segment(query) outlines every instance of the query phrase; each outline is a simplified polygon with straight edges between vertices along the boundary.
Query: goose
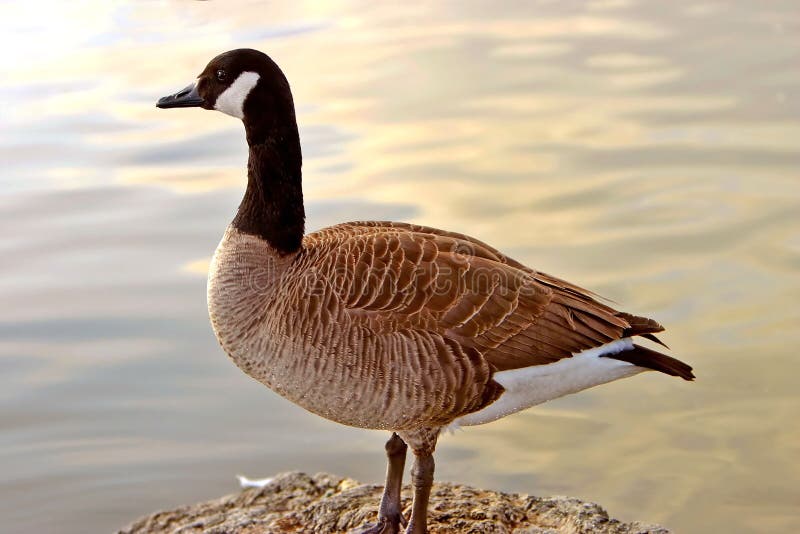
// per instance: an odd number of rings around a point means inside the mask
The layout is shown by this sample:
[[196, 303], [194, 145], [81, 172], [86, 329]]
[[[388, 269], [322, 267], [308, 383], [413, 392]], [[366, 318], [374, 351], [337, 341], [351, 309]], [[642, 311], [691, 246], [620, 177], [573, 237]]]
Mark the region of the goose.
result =
[[[681, 361], [636, 343], [634, 337], [664, 344], [654, 335], [664, 328], [654, 320], [615, 310], [586, 289], [521, 264], [489, 245], [467, 235], [409, 223], [380, 221], [342, 223], [306, 235], [301, 175], [302, 154], [292, 94], [284, 73], [268, 55], [254, 49], [235, 49], [214, 57], [191, 85], [157, 101], [157, 108], [197, 107], [224, 112], [243, 121], [249, 150], [246, 190], [234, 218], [225, 231], [209, 267], [207, 294], [210, 321], [221, 347], [242, 371], [306, 410], [345, 425], [392, 432], [385, 446], [388, 468], [376, 522], [363, 527], [362, 533], [426, 533], [428, 503], [434, 476], [434, 451], [442, 429], [484, 424], [558, 397], [650, 370], [693, 380], [692, 368]], [[409, 519], [401, 508], [401, 488], [408, 447], [414, 455], [411, 476], [413, 495]]]

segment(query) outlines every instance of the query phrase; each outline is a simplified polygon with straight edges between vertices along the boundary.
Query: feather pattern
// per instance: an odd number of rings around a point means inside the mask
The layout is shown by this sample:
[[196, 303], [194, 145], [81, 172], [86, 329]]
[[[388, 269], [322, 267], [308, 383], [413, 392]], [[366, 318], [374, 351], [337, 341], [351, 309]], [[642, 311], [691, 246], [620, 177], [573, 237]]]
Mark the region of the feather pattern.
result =
[[[216, 252], [209, 278], [209, 306], [213, 327], [224, 349], [245, 372], [312, 412], [352, 426], [398, 430], [439, 427], [496, 401], [505, 390], [493, 377], [494, 373], [549, 364], [636, 333], [647, 334], [662, 329], [654, 321], [615, 311], [583, 289], [524, 266], [479, 241], [463, 235], [410, 224], [382, 222], [357, 222], [337, 225], [306, 236], [298, 253], [282, 254], [257, 237], [229, 228]], [[649, 354], [642, 353], [633, 364], [668, 371], [648, 364]]]

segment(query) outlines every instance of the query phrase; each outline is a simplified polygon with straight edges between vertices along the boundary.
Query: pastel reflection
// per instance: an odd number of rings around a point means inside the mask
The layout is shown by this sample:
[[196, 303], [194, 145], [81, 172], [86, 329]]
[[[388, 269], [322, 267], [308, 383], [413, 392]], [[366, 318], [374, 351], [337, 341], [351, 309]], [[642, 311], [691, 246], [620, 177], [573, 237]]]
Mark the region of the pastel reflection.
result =
[[765, 4], [630, 1], [388, 4], [296, 2], [62, 2], [0, 3], [0, 116], [0, 158], [0, 229], [0, 368], [4, 377], [0, 441], [5, 460], [0, 513], [9, 532], [111, 531], [143, 513], [234, 491], [236, 472], [259, 477], [291, 469], [335, 472], [378, 483], [383, 435], [342, 428], [304, 413], [241, 375], [223, 356], [209, 328], [205, 304], [207, 261], [237, 207], [245, 181], [244, 130], [231, 118], [205, 112], [158, 113], [154, 99], [185, 85], [212, 56], [228, 48], [260, 48], [278, 60], [292, 84], [301, 130], [309, 230], [358, 218], [409, 220], [473, 234], [533, 266], [575, 281], [668, 325], [670, 347], [697, 369], [698, 381], [688, 386], [649, 375], [563, 399], [508, 419], [443, 438], [438, 469], [444, 478], [510, 491], [573, 495], [603, 503], [614, 517], [661, 522], [680, 532], [785, 532], [800, 521], [800, 432], [792, 423], [800, 409], [797, 391], [800, 241], [800, 112], [796, 2], [782, 0]]

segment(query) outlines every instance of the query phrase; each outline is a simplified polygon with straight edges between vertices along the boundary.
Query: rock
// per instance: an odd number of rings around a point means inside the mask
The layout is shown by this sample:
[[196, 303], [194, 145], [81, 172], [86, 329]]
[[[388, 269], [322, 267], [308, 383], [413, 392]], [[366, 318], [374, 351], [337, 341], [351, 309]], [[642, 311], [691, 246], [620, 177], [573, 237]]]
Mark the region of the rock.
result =
[[[168, 533], [175, 534], [272, 534], [295, 533], [344, 533], [375, 520], [382, 487], [377, 485], [362, 485], [353, 480], [326, 474], [309, 475], [295, 472], [278, 475], [263, 488], [252, 488], [215, 500], [157, 513], [137, 520], [118, 534]], [[581, 533], [604, 534], [670, 534], [666, 528], [636, 522], [624, 523], [613, 519], [598, 505], [567, 497], [550, 497], [544, 498], [482, 490], [456, 484], [436, 483], [432, 492], [429, 511], [429, 534], [455, 533], [576, 534]], [[404, 490], [406, 517], [410, 512], [410, 490], [407, 486]]]

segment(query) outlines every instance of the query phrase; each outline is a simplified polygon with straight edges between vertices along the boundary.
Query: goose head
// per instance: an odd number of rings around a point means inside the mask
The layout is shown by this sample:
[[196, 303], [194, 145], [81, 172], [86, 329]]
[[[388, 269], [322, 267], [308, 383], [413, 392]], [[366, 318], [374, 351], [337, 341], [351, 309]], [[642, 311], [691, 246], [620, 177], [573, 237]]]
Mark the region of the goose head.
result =
[[292, 95], [287, 79], [275, 62], [264, 53], [251, 49], [236, 49], [221, 54], [211, 60], [194, 82], [178, 92], [159, 99], [156, 106], [162, 108], [198, 107], [221, 112], [243, 120], [249, 150], [247, 187], [232, 227], [242, 232], [262, 238], [281, 254], [295, 252], [300, 249], [304, 233], [304, 212], [302, 190], [302, 153]]
[[282, 124], [296, 125], [293, 100], [287, 79], [275, 62], [267, 55], [259, 51], [251, 49], [236, 49], [221, 54], [211, 60], [195, 81], [176, 93], [160, 98], [156, 104], [158, 108], [200, 107], [209, 110], [215, 110], [243, 120], [246, 127], [273, 129]]

